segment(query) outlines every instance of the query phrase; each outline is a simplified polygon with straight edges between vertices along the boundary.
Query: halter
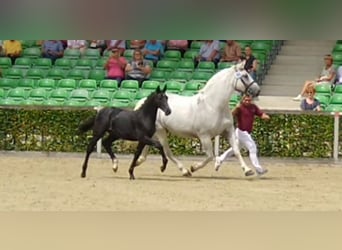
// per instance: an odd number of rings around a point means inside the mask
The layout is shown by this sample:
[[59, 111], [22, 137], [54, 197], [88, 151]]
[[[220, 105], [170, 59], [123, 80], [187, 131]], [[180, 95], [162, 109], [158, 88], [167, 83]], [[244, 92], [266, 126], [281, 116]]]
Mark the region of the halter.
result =
[[[248, 89], [254, 84], [252, 83], [256, 83], [254, 79], [248, 84], [246, 83], [242, 77], [241, 71], [237, 69], [236, 65], [234, 68], [235, 72], [235, 77], [236, 79], [234, 83], [234, 90], [238, 92], [242, 92], [244, 94], [248, 94]], [[237, 82], [238, 80], [242, 80], [241, 81], [245, 87], [245, 91], [243, 92], [238, 89], [237, 88]]]

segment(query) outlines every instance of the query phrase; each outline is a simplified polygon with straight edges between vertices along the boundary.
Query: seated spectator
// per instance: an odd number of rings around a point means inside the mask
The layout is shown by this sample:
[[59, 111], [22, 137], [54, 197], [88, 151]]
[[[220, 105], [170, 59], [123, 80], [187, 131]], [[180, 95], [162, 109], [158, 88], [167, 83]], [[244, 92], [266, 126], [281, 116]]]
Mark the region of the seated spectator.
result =
[[62, 43], [64, 50], [66, 49], [68, 45], [67, 46], [68, 40], [58, 40]]
[[235, 63], [239, 62], [242, 55], [241, 48], [239, 44], [234, 40], [227, 40], [226, 45], [224, 48], [223, 54], [220, 61], [225, 62], [231, 62]]
[[87, 47], [87, 43], [86, 40], [67, 40], [67, 48], [70, 49], [79, 49], [81, 53], [81, 55], [83, 55]]
[[339, 66], [337, 70], [336, 80], [335, 84], [338, 85], [342, 84], [342, 66]]
[[108, 40], [107, 42], [107, 46], [106, 50], [109, 51], [113, 51], [111, 50], [115, 48], [119, 49], [120, 56], [122, 56], [126, 48], [126, 41], [124, 40]]
[[159, 59], [160, 59], [164, 52], [164, 48], [161, 42], [160, 42], [156, 40], [149, 40], [145, 45], [143, 50], [142, 50], [144, 58], [148, 60], [153, 61], [154, 65], [156, 65]]
[[141, 88], [143, 81], [148, 80], [152, 70], [150, 66], [148, 61], [143, 59], [142, 51], [138, 49], [136, 49], [133, 54], [133, 58], [132, 61], [127, 64], [125, 69], [126, 75], [126, 79], [138, 80], [139, 81], [139, 85]]
[[106, 42], [105, 40], [90, 40], [89, 43], [89, 48], [94, 49], [98, 49], [100, 51], [100, 55], [103, 56], [103, 53], [107, 47]]
[[297, 97], [293, 98], [294, 101], [299, 101], [303, 98], [306, 88], [310, 85], [314, 84], [314, 86], [318, 85], [319, 84], [329, 83], [330, 85], [331, 83], [332, 87], [335, 81], [336, 73], [333, 63], [333, 59], [331, 55], [327, 55], [324, 57], [325, 65], [320, 74], [316, 80], [312, 81], [313, 80], [307, 81], [306, 81], [303, 88], [301, 92]]
[[52, 63], [54, 63], [56, 59], [62, 57], [63, 55], [64, 49], [62, 43], [58, 40], [44, 40], [42, 44], [42, 57], [46, 58], [50, 58], [52, 61]]
[[16, 58], [20, 57], [23, 51], [21, 42], [18, 40], [5, 40], [3, 43], [3, 45], [4, 55], [11, 58], [12, 62], [13, 66], [14, 65]]
[[220, 52], [219, 41], [217, 40], [205, 40], [204, 44], [202, 45], [200, 49], [199, 54], [196, 58], [196, 67], [200, 61], [211, 61], [215, 63], [216, 65], [219, 61], [220, 57], [219, 50]]
[[111, 79], [119, 81], [118, 82], [119, 86], [121, 86], [121, 82], [125, 77], [125, 70], [127, 63], [126, 59], [119, 54], [119, 50], [118, 48], [114, 48], [113, 50], [112, 48], [112, 54], [104, 66], [104, 67], [107, 71], [107, 79]]
[[146, 43], [146, 40], [130, 40], [130, 49], [143, 49]]
[[174, 50], [178, 50], [181, 52], [182, 58], [184, 54], [188, 49], [189, 43], [188, 45], [188, 40], [168, 40], [167, 45], [167, 49]]
[[304, 98], [301, 102], [300, 106], [301, 110], [306, 110], [321, 111], [320, 102], [315, 97], [316, 90], [315, 89], [315, 85], [313, 84], [309, 84], [306, 88], [304, 94], [306, 98]]
[[246, 46], [245, 49], [245, 55], [244, 59], [246, 60], [244, 68], [248, 71], [252, 78], [256, 81], [258, 65], [258, 63], [257, 59], [253, 56], [251, 47], [250, 46]]

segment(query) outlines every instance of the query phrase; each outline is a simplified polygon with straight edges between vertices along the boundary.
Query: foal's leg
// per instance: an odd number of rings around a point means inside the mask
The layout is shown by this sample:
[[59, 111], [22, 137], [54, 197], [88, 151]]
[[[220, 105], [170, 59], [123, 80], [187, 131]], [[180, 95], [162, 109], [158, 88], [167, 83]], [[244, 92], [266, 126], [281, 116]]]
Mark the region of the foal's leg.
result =
[[84, 178], [86, 177], [86, 174], [88, 162], [90, 156], [93, 151], [95, 146], [97, 142], [103, 135], [93, 135], [93, 136], [87, 147], [86, 156], [83, 164], [82, 169], [81, 177]]
[[112, 150], [112, 146], [113, 142], [117, 139], [115, 135], [113, 134], [109, 134], [109, 136], [104, 139], [102, 143], [103, 145], [103, 146], [109, 155], [113, 163], [112, 168], [114, 172], [117, 172], [118, 168], [118, 161], [115, 155]]
[[234, 130], [234, 126], [227, 131], [228, 132], [228, 136], [229, 142], [233, 150], [235, 156], [237, 157], [240, 162], [243, 172], [244, 170], [245, 176], [250, 176], [254, 174], [253, 170], [247, 166], [242, 156], [240, 151], [238, 138], [237, 138]]
[[175, 163], [180, 171], [182, 171], [184, 177], [185, 176], [191, 176], [191, 172], [187, 169], [184, 166], [178, 159], [174, 157], [168, 143], [167, 134], [165, 130], [164, 129], [160, 129], [159, 131], [158, 129], [155, 135], [156, 135], [165, 152], [166, 156], [174, 163]]
[[146, 144], [144, 148], [143, 148], [142, 152], [137, 161], [136, 166], [138, 166], [142, 164], [146, 159], [148, 154], [149, 148], [148, 144], [147, 146]]
[[202, 150], [206, 153], [207, 157], [204, 161], [197, 163], [193, 166], [192, 165], [190, 171], [194, 172], [202, 168], [208, 164], [212, 160], [214, 156], [212, 142], [210, 136], [200, 136], [199, 138], [201, 142], [202, 148]]
[[131, 163], [129, 170], [130, 180], [134, 180], [135, 178], [134, 173], [134, 169], [137, 163], [137, 159], [138, 159], [145, 145], [145, 143], [143, 142], [139, 142], [137, 148], [136, 153], [135, 151], [134, 157]]

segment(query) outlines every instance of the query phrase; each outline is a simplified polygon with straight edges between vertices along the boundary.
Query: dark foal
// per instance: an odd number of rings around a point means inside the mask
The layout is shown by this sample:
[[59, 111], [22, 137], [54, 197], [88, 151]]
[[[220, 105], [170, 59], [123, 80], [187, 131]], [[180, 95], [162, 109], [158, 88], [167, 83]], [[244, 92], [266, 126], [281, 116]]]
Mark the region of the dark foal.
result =
[[81, 177], [86, 177], [86, 173], [89, 157], [93, 150], [98, 140], [104, 136], [107, 131], [109, 134], [103, 141], [103, 146], [112, 159], [113, 165], [113, 171], [116, 172], [118, 168], [118, 161], [112, 150], [112, 146], [113, 142], [119, 139], [134, 141], [138, 141], [138, 145], [131, 164], [129, 170], [130, 179], [135, 179], [134, 174], [134, 170], [137, 160], [141, 153], [145, 145], [155, 146], [159, 150], [162, 157], [162, 161], [161, 172], [165, 170], [168, 161], [166, 157], [162, 146], [159, 141], [152, 139], [156, 129], [155, 121], [159, 107], [168, 116], [171, 112], [168, 102], [168, 98], [165, 93], [166, 87], [162, 90], [158, 87], [146, 100], [140, 108], [134, 111], [127, 110], [116, 108], [104, 108], [94, 117], [81, 124], [79, 128], [81, 132], [85, 132], [93, 128], [93, 137], [88, 145], [85, 160], [82, 169]]

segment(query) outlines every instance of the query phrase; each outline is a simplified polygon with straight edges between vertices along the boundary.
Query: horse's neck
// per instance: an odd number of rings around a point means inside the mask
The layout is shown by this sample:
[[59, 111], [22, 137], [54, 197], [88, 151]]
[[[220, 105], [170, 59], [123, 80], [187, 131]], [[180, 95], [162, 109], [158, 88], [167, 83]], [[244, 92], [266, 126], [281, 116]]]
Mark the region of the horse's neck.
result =
[[156, 118], [157, 114], [158, 107], [157, 106], [152, 104], [152, 100], [146, 100], [144, 104], [142, 105], [140, 109], [137, 110], [142, 116], [145, 120], [146, 119], [151, 122], [155, 123]]
[[203, 89], [202, 93], [202, 97], [205, 101], [207, 103], [213, 108], [217, 110], [226, 109], [228, 105], [230, 98], [234, 91], [234, 83], [235, 79], [231, 77], [230, 78], [230, 74], [221, 74], [216, 77], [212, 79], [207, 83], [208, 85]]

